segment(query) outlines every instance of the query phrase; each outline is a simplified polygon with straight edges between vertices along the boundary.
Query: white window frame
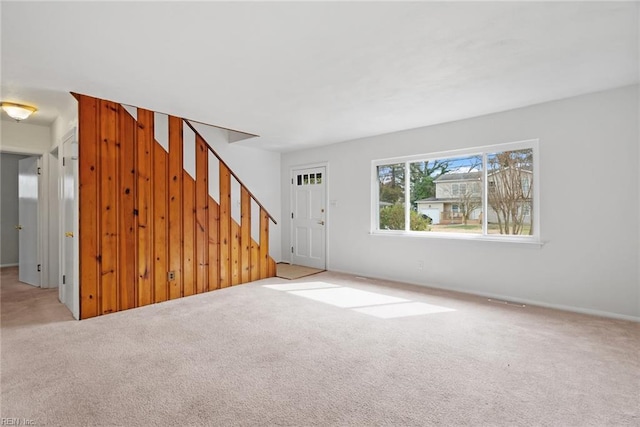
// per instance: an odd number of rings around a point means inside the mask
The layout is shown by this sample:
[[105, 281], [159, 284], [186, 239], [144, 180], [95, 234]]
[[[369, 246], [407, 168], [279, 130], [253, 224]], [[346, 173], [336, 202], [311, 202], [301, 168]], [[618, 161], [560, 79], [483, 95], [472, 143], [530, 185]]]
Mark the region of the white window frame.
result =
[[[373, 160], [371, 167], [371, 227], [370, 231], [371, 235], [400, 236], [405, 236], [425, 238], [435, 238], [505, 242], [541, 245], [540, 235], [540, 170], [539, 139], [527, 140], [489, 145], [479, 147], [414, 155]], [[377, 170], [378, 166], [401, 163], [405, 163], [405, 189], [410, 189], [409, 163], [419, 161], [432, 161], [470, 155], [481, 155], [483, 160], [483, 217], [481, 234], [425, 231], [410, 231], [410, 197], [405, 192], [405, 230], [380, 230], [379, 225], [379, 194]], [[487, 155], [499, 152], [519, 150], [531, 149], [533, 154], [533, 175], [531, 185], [533, 185], [532, 198], [532, 208], [534, 233], [530, 235], [504, 235], [488, 234], [487, 229], [488, 194], [489, 185], [488, 180]]]

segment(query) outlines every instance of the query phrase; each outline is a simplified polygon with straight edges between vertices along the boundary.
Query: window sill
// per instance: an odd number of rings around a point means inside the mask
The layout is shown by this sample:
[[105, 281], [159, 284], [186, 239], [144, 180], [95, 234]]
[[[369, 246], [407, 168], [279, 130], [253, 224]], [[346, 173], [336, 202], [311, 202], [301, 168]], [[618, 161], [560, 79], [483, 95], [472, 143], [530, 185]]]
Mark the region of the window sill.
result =
[[534, 236], [496, 236], [465, 233], [431, 232], [392, 231], [388, 230], [383, 231], [379, 230], [375, 230], [368, 233], [373, 236], [404, 237], [414, 238], [433, 239], [458, 240], [475, 241], [488, 242], [507, 243], [541, 248], [545, 244]]

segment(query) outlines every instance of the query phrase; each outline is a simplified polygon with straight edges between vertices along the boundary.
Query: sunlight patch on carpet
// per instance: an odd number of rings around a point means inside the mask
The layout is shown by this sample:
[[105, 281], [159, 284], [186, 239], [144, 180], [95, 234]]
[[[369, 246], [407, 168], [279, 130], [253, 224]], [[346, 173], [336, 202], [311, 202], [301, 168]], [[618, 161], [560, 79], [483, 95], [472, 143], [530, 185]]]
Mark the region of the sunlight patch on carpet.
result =
[[409, 302], [407, 303], [391, 304], [358, 308], [352, 310], [384, 319], [430, 314], [455, 311], [454, 309], [418, 302]]
[[289, 293], [343, 308], [348, 308], [369, 306], [402, 302], [408, 302], [408, 300], [376, 293], [359, 290], [347, 287], [337, 287], [339, 288], [292, 291]]
[[264, 287], [276, 290], [285, 291], [308, 290], [313, 289], [332, 288], [336, 288], [340, 286], [322, 282], [309, 282], [307, 283], [296, 283], [288, 284], [266, 285], [262, 285]]
[[284, 292], [342, 308], [350, 309], [359, 313], [370, 315], [382, 319], [389, 319], [446, 312], [457, 311], [450, 308], [413, 301], [402, 298], [336, 285], [324, 282], [299, 283], [263, 285], [263, 287]]

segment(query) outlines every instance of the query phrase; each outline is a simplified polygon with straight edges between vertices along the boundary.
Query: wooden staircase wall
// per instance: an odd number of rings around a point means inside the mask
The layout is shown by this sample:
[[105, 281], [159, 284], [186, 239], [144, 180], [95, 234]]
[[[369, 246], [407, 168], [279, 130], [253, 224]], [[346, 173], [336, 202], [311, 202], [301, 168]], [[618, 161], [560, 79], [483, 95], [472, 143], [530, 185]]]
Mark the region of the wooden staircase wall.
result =
[[[80, 315], [83, 319], [245, 283], [275, 275], [275, 262], [269, 255], [269, 222], [276, 222], [189, 122], [179, 117], [168, 116], [168, 152], [154, 138], [154, 112], [138, 108], [136, 120], [121, 104], [74, 93], [79, 102], [79, 182]], [[196, 179], [183, 168], [183, 126], [189, 126], [195, 134]], [[218, 162], [219, 176], [219, 203], [209, 194], [209, 152], [213, 153]], [[230, 183], [233, 177], [240, 185], [240, 224], [231, 215], [232, 192]], [[251, 237], [251, 215], [260, 215], [259, 242]], [[252, 212], [252, 200], [259, 210]], [[169, 281], [169, 272], [175, 277]]]

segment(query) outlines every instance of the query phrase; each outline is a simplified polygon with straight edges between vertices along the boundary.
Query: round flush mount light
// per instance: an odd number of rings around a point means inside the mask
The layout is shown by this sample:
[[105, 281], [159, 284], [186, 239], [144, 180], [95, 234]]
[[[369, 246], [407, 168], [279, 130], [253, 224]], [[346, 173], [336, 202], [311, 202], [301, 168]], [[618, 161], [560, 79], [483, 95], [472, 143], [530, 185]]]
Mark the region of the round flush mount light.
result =
[[9, 116], [17, 121], [23, 120], [29, 117], [33, 113], [38, 110], [36, 108], [31, 106], [9, 102], [1, 102], [0, 106]]

